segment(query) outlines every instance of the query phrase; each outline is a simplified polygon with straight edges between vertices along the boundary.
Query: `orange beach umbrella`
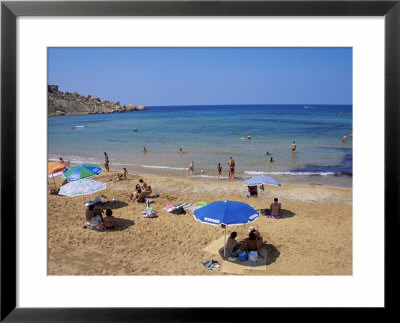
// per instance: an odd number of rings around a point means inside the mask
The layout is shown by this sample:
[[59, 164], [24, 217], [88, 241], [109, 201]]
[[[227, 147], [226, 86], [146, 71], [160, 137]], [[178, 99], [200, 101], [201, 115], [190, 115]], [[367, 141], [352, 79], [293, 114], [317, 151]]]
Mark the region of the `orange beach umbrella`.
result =
[[48, 162], [48, 175], [49, 175], [54, 173], [63, 172], [63, 170], [67, 168], [65, 165], [59, 162]]

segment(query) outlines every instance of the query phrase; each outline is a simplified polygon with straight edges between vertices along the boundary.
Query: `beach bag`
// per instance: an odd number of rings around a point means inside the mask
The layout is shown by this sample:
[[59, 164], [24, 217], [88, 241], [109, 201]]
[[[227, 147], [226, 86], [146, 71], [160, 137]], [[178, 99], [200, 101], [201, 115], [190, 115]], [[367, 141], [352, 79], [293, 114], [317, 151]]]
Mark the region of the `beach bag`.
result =
[[244, 251], [242, 252], [240, 252], [239, 255], [239, 260], [242, 261], [247, 261], [248, 257], [247, 253]]
[[96, 205], [101, 204], [101, 199], [98, 197], [97, 197], [93, 200], [93, 204]]
[[186, 214], [186, 212], [183, 207], [178, 207], [178, 208], [173, 210], [171, 213], [178, 215], [181, 214]]
[[258, 260], [258, 255], [257, 251], [250, 251], [248, 255], [248, 261], [253, 262], [257, 262]]

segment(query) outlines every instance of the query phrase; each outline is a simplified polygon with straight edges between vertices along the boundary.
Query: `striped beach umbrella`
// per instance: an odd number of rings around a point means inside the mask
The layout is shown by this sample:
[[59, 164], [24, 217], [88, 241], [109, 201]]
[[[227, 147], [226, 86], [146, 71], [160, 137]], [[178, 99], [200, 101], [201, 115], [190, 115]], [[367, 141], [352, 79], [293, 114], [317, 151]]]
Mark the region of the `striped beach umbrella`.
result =
[[225, 226], [224, 249], [224, 257], [225, 259], [226, 233], [226, 226], [245, 224], [249, 222], [252, 222], [259, 218], [259, 213], [251, 206], [245, 203], [234, 201], [224, 200], [226, 201], [219, 201], [213, 202], [193, 211], [193, 215], [197, 221], [217, 226], [222, 224]]
[[100, 166], [92, 164], [84, 164], [76, 166], [75, 166], [68, 169], [64, 170], [63, 177], [69, 181], [69, 182], [78, 180], [91, 177], [98, 175], [102, 172], [102, 168]]
[[61, 187], [59, 192], [58, 195], [63, 195], [72, 197], [76, 196], [85, 195], [91, 194], [102, 190], [106, 188], [106, 184], [101, 182], [88, 179], [80, 179], [82, 180], [73, 181], [66, 184], [62, 186]]
[[[266, 185], [281, 186], [283, 186], [277, 180], [271, 177], [260, 175], [262, 176], [258, 176], [252, 177], [243, 182], [243, 185], [248, 186]], [[261, 203], [262, 199], [261, 194], [260, 192], [260, 206], [259, 213], [261, 216]]]

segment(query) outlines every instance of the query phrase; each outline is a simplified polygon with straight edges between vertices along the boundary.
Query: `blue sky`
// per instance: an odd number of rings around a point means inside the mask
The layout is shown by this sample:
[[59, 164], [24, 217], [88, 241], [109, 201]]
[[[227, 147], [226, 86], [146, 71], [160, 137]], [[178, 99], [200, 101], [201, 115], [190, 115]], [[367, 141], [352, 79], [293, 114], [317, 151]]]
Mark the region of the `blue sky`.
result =
[[352, 104], [352, 48], [347, 48], [48, 48], [48, 84], [58, 84], [60, 91], [78, 92], [83, 95], [90, 95], [111, 101], [118, 101], [122, 104], [164, 105], [252, 104]]

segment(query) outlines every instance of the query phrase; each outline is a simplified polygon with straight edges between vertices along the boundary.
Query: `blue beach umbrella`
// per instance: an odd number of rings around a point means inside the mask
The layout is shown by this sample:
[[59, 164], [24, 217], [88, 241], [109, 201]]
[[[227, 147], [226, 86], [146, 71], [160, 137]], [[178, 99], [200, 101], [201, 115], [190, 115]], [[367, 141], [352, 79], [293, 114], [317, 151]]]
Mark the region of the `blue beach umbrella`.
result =
[[73, 181], [62, 186], [61, 186], [60, 190], [58, 194], [72, 197], [76, 196], [85, 195], [91, 194], [97, 192], [106, 188], [106, 184], [101, 182], [88, 179], [80, 179], [82, 180]]
[[[260, 175], [262, 176], [258, 176], [252, 177], [243, 182], [243, 185], [248, 186], [266, 185], [281, 186], [283, 186], [277, 180], [271, 177]], [[261, 196], [261, 192], [260, 195], [260, 207], [259, 212], [261, 216], [261, 203], [262, 199]]]
[[92, 164], [83, 164], [81, 165], [75, 166], [68, 169], [64, 170], [63, 175], [63, 177], [69, 181], [69, 182], [79, 180], [85, 178], [93, 177], [94, 175], [98, 175], [102, 172], [102, 168], [100, 166]]
[[245, 224], [249, 222], [252, 222], [259, 218], [259, 213], [251, 206], [247, 204], [241, 202], [225, 200], [226, 201], [219, 201], [213, 202], [194, 211], [193, 215], [197, 221], [217, 226], [223, 224], [225, 225], [224, 252], [224, 259], [225, 257], [226, 233], [226, 226]]

